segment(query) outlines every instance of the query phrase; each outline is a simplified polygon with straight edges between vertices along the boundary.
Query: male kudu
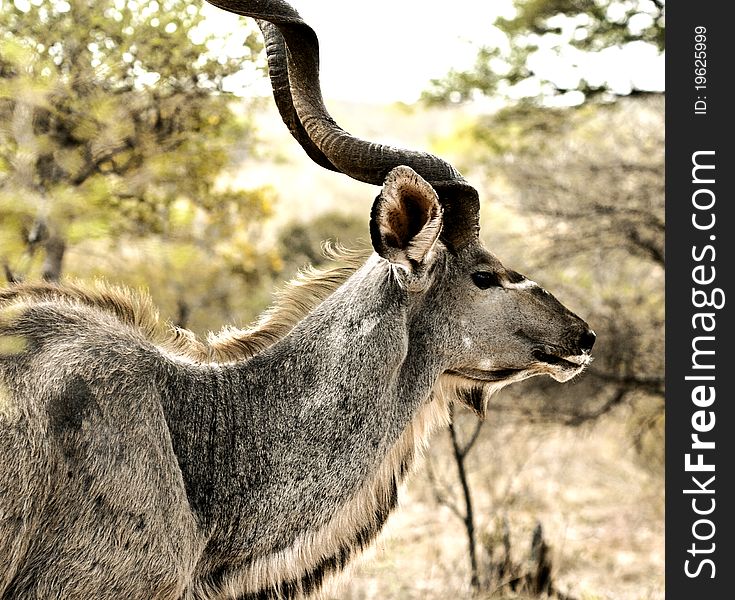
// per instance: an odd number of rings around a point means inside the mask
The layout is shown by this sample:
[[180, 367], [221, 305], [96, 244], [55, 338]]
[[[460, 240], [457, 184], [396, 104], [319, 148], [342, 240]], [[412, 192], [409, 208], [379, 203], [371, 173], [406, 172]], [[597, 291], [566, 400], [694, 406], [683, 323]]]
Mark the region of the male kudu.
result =
[[504, 266], [478, 240], [478, 195], [454, 168], [436, 157], [365, 142], [342, 131], [325, 111], [319, 88], [316, 36], [291, 7], [279, 0], [217, 1], [212, 3], [232, 12], [257, 18], [264, 33], [275, 97], [283, 118], [300, 144], [319, 165], [383, 187], [371, 210], [370, 229], [374, 253], [367, 260], [313, 274], [291, 287], [251, 330], [228, 329], [204, 343], [163, 323], [145, 298], [105, 286], [19, 284], [0, 290], [0, 599], [194, 599], [291, 598], [310, 594], [374, 539], [396, 504], [398, 486], [433, 429], [447, 421], [449, 403], [459, 401], [484, 414], [489, 394], [506, 384], [544, 373], [564, 382], [585, 369], [595, 336], [586, 324], [535, 283]]

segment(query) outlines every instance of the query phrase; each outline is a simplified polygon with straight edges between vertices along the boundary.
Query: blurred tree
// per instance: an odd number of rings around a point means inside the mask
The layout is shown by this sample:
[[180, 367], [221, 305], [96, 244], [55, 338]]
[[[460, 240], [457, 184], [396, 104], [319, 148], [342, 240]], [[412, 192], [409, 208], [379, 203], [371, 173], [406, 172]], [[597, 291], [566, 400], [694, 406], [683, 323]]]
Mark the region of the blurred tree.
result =
[[[590, 53], [598, 54], [633, 44], [641, 47], [647, 44], [649, 53], [663, 52], [665, 40], [665, 0], [592, 0], [585, 2], [570, 0], [514, 0], [515, 16], [511, 18], [498, 18], [493, 25], [508, 39], [504, 47], [484, 47], [479, 50], [474, 67], [467, 71], [451, 71], [445, 78], [432, 81], [432, 87], [423, 94], [426, 101], [439, 103], [463, 101], [481, 95], [490, 96], [507, 94], [514, 88], [516, 95], [539, 99], [577, 91], [577, 103], [581, 92], [584, 99], [643, 93], [649, 91], [635, 81], [629, 81], [630, 88], [620, 90], [597, 73], [591, 78], [579, 70], [580, 65]], [[559, 77], [560, 65], [568, 72], [573, 69], [574, 76]], [[555, 63], [556, 69], [548, 69], [549, 58]], [[547, 59], [539, 62], [540, 50]]]
[[204, 32], [199, 7], [183, 0], [0, 0], [0, 260], [5, 260], [7, 273], [22, 277], [36, 269], [40, 254], [42, 277], [58, 281], [65, 253], [70, 245], [96, 238], [116, 238], [174, 232], [188, 243], [209, 244], [211, 253], [237, 267], [243, 253], [255, 252], [242, 233], [229, 245], [221, 241], [236, 230], [249, 230], [268, 213], [269, 198], [260, 193], [223, 189], [215, 184], [234, 147], [250, 148], [254, 140], [245, 118], [236, 116], [223, 88], [228, 77], [251, 64], [259, 49], [254, 34], [248, 35], [239, 58], [216, 56], [207, 49], [213, 38]]

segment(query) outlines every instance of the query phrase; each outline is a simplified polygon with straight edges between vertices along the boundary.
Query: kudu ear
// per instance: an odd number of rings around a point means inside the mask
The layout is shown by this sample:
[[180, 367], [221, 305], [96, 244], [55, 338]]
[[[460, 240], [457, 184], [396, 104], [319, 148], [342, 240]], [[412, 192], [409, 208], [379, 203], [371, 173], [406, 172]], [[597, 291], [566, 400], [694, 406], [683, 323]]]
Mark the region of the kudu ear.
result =
[[379, 255], [394, 263], [401, 264], [412, 270], [425, 261], [439, 236], [442, 226], [442, 209], [437, 194], [431, 185], [408, 166], [400, 166], [391, 170], [386, 178], [381, 192], [374, 202], [371, 214], [370, 230], [373, 247]]

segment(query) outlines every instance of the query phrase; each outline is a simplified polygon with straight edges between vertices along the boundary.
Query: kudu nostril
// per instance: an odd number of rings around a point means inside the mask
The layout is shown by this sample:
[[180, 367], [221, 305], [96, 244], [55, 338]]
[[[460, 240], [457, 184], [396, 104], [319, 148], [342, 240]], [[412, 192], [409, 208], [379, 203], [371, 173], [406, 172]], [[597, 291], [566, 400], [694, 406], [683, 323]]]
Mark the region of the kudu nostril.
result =
[[579, 346], [582, 352], [590, 352], [594, 345], [596, 339], [596, 335], [594, 331], [590, 329], [584, 332], [580, 337], [579, 342]]

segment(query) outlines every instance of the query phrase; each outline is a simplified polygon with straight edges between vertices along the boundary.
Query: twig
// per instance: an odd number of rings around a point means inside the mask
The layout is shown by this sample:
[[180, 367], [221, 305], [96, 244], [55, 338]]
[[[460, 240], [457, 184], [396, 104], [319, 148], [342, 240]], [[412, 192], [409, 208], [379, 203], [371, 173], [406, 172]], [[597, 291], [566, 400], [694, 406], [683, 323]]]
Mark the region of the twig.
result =
[[[476, 590], [480, 587], [478, 566], [476, 552], [475, 527], [474, 516], [471, 493], [464, 462], [466, 455], [462, 453], [454, 423], [454, 412], [453, 405], [450, 409], [450, 416], [449, 429], [456, 465], [465, 503], [465, 511], [464, 522], [468, 540], [468, 551], [470, 560], [471, 572], [471, 580], [470, 582], [472, 589]], [[476, 437], [473, 433], [472, 445]]]
[[449, 494], [445, 494], [448, 487], [444, 482], [440, 482], [435, 474], [433, 464], [429, 456], [427, 458], [426, 462], [427, 466], [427, 473], [435, 501], [440, 505], [447, 507], [456, 517], [463, 521], [464, 521], [465, 517], [451, 498], [450, 500]]

